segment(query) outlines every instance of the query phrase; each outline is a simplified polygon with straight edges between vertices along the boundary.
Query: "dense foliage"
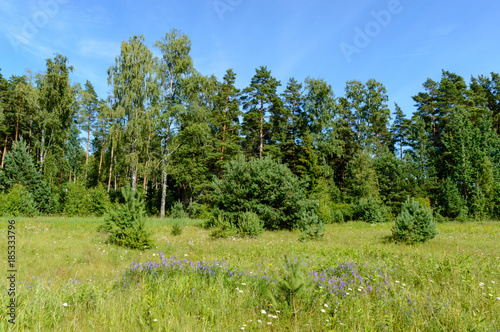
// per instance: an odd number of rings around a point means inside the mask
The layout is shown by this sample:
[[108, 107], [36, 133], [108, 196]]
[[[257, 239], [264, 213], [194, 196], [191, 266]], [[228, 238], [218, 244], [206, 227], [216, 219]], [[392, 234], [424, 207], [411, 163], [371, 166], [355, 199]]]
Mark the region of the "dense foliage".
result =
[[145, 221], [146, 219], [144, 202], [141, 196], [128, 188], [122, 190], [124, 200], [123, 204], [116, 203], [113, 207], [108, 209], [105, 216], [103, 224], [98, 229], [109, 234], [109, 242], [115, 244], [135, 249], [146, 249], [152, 247], [152, 241], [149, 234], [146, 229]]
[[[383, 84], [375, 80], [346, 82], [344, 91], [337, 95], [325, 80], [308, 77], [302, 83], [292, 78], [285, 82], [275, 77], [267, 67], [260, 66], [245, 89], [235, 88], [237, 74], [229, 68], [221, 81], [213, 76], [205, 76], [195, 70], [190, 53], [191, 43], [187, 36], [173, 29], [153, 45], [161, 56], [156, 59], [142, 36], [133, 36], [121, 45], [120, 53], [108, 71], [111, 96], [105, 100], [99, 98], [91, 82], [72, 84], [69, 76], [73, 69], [66, 57], [58, 54], [47, 60], [45, 71], [35, 75], [29, 70], [24, 76], [0, 77], [0, 189], [3, 198], [29, 195], [22, 199], [34, 202], [30, 214], [101, 215], [107, 205], [105, 191], [114, 200], [121, 188], [128, 184], [145, 195], [147, 213], [163, 216], [179, 201], [173, 211], [185, 211], [191, 216], [208, 219], [213, 207], [230, 213], [245, 212], [249, 203], [268, 229], [299, 227], [298, 206], [294, 207], [287, 201], [313, 199], [319, 201], [316, 211], [322, 224], [360, 218], [374, 223], [385, 220], [388, 213], [397, 214], [407, 196], [428, 199], [432, 208], [440, 219], [500, 219], [500, 74], [472, 77], [468, 83], [459, 75], [443, 70], [439, 80], [426, 79], [421, 92], [413, 96], [416, 108], [413, 114], [395, 104], [391, 123], [390, 99]], [[255, 180], [267, 189], [255, 189], [242, 209], [237, 208], [248, 187], [230, 188], [236, 196], [212, 203], [214, 176], [223, 184], [234, 159], [242, 154], [249, 165], [254, 165], [252, 158], [270, 158], [281, 163], [280, 167], [259, 169], [251, 179], [238, 175], [250, 187]], [[290, 186], [307, 186], [304, 195], [285, 199], [285, 205], [278, 208], [280, 180], [286, 169], [298, 179], [285, 175]], [[8, 196], [16, 184], [24, 186], [24, 190]], [[100, 188], [89, 196], [82, 192], [93, 187]], [[273, 185], [262, 181], [266, 177], [278, 182]]]
[[296, 228], [305, 229], [304, 216], [309, 214], [317, 219], [314, 202], [307, 199], [304, 189], [305, 183], [292, 173], [289, 168], [266, 157], [262, 159], [252, 159], [247, 162], [242, 158], [234, 159], [228, 163], [222, 179], [216, 179], [212, 182], [213, 188], [213, 193], [211, 197], [212, 203], [215, 209], [231, 220], [236, 220], [240, 213], [250, 211], [258, 215], [263, 222], [264, 227], [271, 230], [280, 229], [292, 229]]
[[395, 241], [400, 242], [412, 243], [423, 242], [433, 238], [438, 234], [437, 229], [437, 225], [430, 208], [421, 204], [413, 199], [408, 198], [406, 202], [402, 206], [400, 214], [396, 218], [394, 227], [392, 231], [392, 237]]

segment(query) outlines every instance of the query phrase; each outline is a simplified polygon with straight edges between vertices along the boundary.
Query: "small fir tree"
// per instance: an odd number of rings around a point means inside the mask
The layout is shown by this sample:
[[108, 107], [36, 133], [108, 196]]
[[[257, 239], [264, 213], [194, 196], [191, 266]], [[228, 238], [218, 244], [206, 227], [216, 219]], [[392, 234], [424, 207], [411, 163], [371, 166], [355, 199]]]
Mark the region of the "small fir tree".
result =
[[400, 212], [395, 221], [395, 225], [392, 230], [392, 239], [398, 242], [412, 243], [423, 242], [433, 238], [438, 234], [437, 229], [437, 224], [433, 216], [432, 211], [429, 207], [421, 204], [413, 199], [408, 198], [406, 202], [403, 205]]
[[124, 204], [115, 203], [114, 207], [108, 209], [104, 219], [104, 223], [100, 226], [99, 230], [109, 233], [109, 242], [115, 244], [135, 249], [146, 249], [152, 247], [152, 241], [149, 234], [146, 230], [145, 225], [145, 205], [141, 195], [138, 191], [135, 192], [129, 188], [126, 189], [122, 188], [122, 192], [124, 199]]

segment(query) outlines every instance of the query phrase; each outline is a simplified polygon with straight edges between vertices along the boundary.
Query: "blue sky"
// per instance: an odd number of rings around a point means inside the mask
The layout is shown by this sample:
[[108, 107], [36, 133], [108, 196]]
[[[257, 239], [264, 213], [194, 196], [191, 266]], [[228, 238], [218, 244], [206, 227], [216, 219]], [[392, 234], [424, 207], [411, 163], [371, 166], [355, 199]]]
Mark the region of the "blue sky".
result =
[[220, 80], [227, 68], [233, 68], [237, 75], [237, 87], [242, 88], [248, 85], [258, 66], [265, 65], [284, 86], [291, 76], [302, 82], [307, 77], [322, 78], [332, 85], [336, 96], [342, 96], [346, 81], [355, 79], [363, 81], [373, 78], [385, 85], [388, 92], [390, 109], [396, 101], [407, 115], [416, 111], [411, 97], [422, 90], [422, 84], [428, 77], [439, 81], [443, 69], [459, 74], [469, 81], [471, 75], [487, 75], [491, 72], [500, 72], [500, 37], [498, 25], [500, 2], [492, 1], [360, 0], [347, 1], [335, 0], [278, 0], [274, 1], [248, 0], [146, 0], [141, 2], [128, 0], [113, 1], [43, 0], [0, 0], [0, 67], [4, 77], [23, 74], [25, 69], [40, 71], [45, 69], [45, 59], [59, 53], [67, 57], [75, 69], [71, 79], [75, 82], [91, 81], [100, 97], [105, 98], [108, 91], [106, 71], [120, 52], [120, 43], [135, 34], [143, 34], [149, 47], [157, 54], [152, 45], [174, 27], [190, 37], [195, 68], [203, 74], [215, 74]]

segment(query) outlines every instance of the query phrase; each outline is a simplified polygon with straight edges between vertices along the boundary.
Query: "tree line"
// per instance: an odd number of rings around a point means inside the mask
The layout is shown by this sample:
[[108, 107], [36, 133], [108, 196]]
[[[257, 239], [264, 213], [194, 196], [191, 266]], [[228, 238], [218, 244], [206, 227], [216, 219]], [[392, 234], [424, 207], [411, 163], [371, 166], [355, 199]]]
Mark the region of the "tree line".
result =
[[[36, 74], [30, 72], [7, 79], [0, 76], [0, 191], [8, 192], [17, 183], [31, 190], [27, 180], [13, 179], [19, 172], [7, 171], [6, 160], [16, 160], [13, 149], [21, 141], [36, 172], [29, 176], [39, 178], [48, 188], [43, 196], [60, 195], [72, 183], [78, 183], [88, 188], [101, 187], [112, 197], [125, 185], [145, 194], [149, 213], [163, 216], [178, 199], [185, 207], [209, 205], [213, 179], [223, 180], [226, 164], [243, 155], [246, 161], [267, 156], [285, 165], [307, 184], [307, 194], [334, 211], [337, 207], [356, 203], [369, 197], [395, 211], [411, 196], [428, 202], [440, 216], [454, 219], [470, 217], [499, 219], [500, 215], [500, 115], [499, 74], [473, 77], [467, 82], [457, 74], [443, 70], [440, 81], [427, 80], [423, 84], [423, 91], [414, 96], [416, 110], [409, 119], [397, 104], [391, 120], [387, 91], [383, 84], [373, 79], [364, 82], [348, 81], [339, 97], [324, 79], [306, 78], [302, 83], [291, 77], [285, 84], [273, 76], [266, 66], [258, 67], [248, 86], [241, 90], [235, 87], [236, 73], [229, 68], [222, 79], [203, 75], [194, 68], [190, 54], [191, 42], [185, 34], [172, 30], [153, 45], [162, 55], [156, 58], [142, 36], [134, 36], [121, 44], [121, 51], [107, 71], [111, 91], [107, 98], [99, 98], [91, 82], [72, 84], [69, 76], [73, 69], [66, 57], [58, 54], [52, 59], [46, 59], [46, 71]], [[58, 213], [56, 208], [44, 212]]]

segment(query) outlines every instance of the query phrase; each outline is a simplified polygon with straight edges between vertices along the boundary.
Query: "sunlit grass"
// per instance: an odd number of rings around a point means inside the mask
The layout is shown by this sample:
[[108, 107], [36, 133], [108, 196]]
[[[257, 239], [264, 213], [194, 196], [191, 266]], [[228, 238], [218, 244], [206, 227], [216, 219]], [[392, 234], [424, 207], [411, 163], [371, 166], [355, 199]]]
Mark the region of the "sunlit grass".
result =
[[[299, 232], [266, 232], [257, 239], [244, 238], [210, 239], [209, 230], [203, 229], [198, 221], [188, 219], [176, 220], [153, 218], [147, 222], [156, 246], [146, 251], [131, 250], [106, 244], [106, 235], [96, 232], [101, 218], [34, 217], [16, 219], [18, 293], [17, 328], [21, 330], [111, 330], [115, 331], [142, 330], [188, 331], [215, 330], [220, 331], [243, 330], [372, 330], [385, 331], [416, 330], [471, 330], [498, 331], [500, 323], [500, 222], [446, 223], [438, 225], [439, 236], [426, 243], [410, 246], [388, 242], [392, 223], [373, 225], [355, 222], [327, 225], [324, 241], [299, 243]], [[267, 288], [272, 288], [272, 283], [257, 282], [252, 276], [266, 274], [273, 281], [283, 274], [283, 255], [292, 251], [303, 258], [303, 269], [310, 282], [308, 290], [299, 300], [296, 326], [290, 308], [272, 309], [265, 294]], [[159, 250], [168, 258], [197, 262], [226, 262], [227, 266], [245, 272], [241, 279], [204, 277], [197, 274], [175, 272], [164, 279], [152, 278], [140, 273], [128, 281], [124, 277], [124, 271], [130, 268], [131, 263], [160, 262]], [[381, 294], [352, 288], [346, 296], [331, 294], [314, 286], [311, 273], [338, 267], [342, 263], [353, 264], [361, 277], [368, 278], [374, 270], [386, 273], [387, 286]], [[170, 235], [173, 222], [183, 224], [183, 233], [177, 236]], [[0, 236], [0, 250], [6, 251], [6, 231]], [[1, 306], [5, 308], [9, 297], [2, 291]], [[7, 325], [6, 316], [2, 315], [0, 331]], [[0, 223], [6, 230], [8, 217]], [[6, 258], [2, 269], [7, 273]], [[1, 285], [5, 288], [6, 282], [2, 277]]]

